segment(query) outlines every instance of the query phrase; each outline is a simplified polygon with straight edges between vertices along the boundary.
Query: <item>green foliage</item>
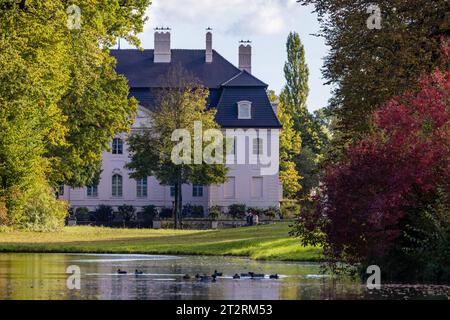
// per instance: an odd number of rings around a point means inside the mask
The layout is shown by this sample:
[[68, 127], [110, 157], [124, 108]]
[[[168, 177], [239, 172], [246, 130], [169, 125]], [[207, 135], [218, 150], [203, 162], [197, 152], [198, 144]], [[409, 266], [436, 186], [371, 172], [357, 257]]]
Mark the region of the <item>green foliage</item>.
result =
[[222, 211], [221, 207], [217, 206], [213, 206], [208, 209], [208, 217], [213, 220], [216, 220], [221, 216], [222, 212]]
[[158, 211], [155, 205], [150, 205], [148, 206], [143, 207], [143, 211], [142, 212], [144, 215], [146, 220], [154, 220], [154, 219], [159, 217]]
[[79, 207], [77, 208], [76, 209], [74, 215], [78, 221], [88, 221], [90, 217], [89, 210], [88, 208], [84, 207]]
[[183, 207], [183, 215], [184, 217], [199, 218], [203, 218], [204, 216], [204, 210], [203, 206], [199, 205], [192, 205], [188, 204], [184, 206]]
[[289, 219], [296, 218], [299, 216], [301, 208], [300, 204], [299, 204], [295, 201], [283, 201], [281, 204], [281, 210], [280, 214], [283, 220], [284, 219]]
[[234, 218], [232, 219], [237, 219], [245, 217], [246, 211], [247, 213], [247, 208], [245, 204], [233, 204], [228, 207], [228, 214], [232, 216]]
[[[215, 121], [216, 110], [207, 110], [207, 100], [209, 93], [191, 74], [180, 65], [174, 65], [161, 79], [162, 89], [157, 90], [154, 110], [151, 114], [151, 121], [152, 125], [131, 136], [129, 140], [130, 162], [127, 167], [132, 171], [131, 176], [135, 178], [146, 176], [155, 176], [163, 185], [170, 185], [175, 187], [175, 228], [178, 228], [178, 221], [181, 217], [182, 207], [182, 184], [190, 184], [208, 185], [226, 182], [227, 166], [221, 163], [207, 164], [204, 158], [201, 164], [196, 164], [194, 160], [196, 140], [194, 132], [194, 122], [201, 122], [203, 131], [210, 129], [221, 129]], [[178, 129], [185, 129], [191, 137], [184, 137], [181, 142], [187, 147], [176, 155], [183, 159], [187, 156], [188, 160], [180, 164], [172, 162], [172, 156], [180, 142], [172, 140], [172, 135]], [[210, 143], [203, 138], [200, 143], [203, 151]]]
[[293, 198], [301, 189], [300, 181], [301, 177], [298, 172], [294, 160], [301, 152], [301, 137], [299, 132], [294, 129], [294, 122], [292, 117], [285, 109], [285, 105], [280, 102], [278, 106], [278, 117], [283, 127], [280, 136], [280, 179], [283, 185], [283, 196], [286, 198]]
[[118, 211], [122, 216], [125, 221], [128, 222], [136, 219], [136, 208], [132, 207], [134, 206], [124, 204], [124, 205], [118, 207]]
[[110, 57], [108, 48], [112, 46], [118, 37], [124, 38], [134, 45], [140, 45], [136, 34], [142, 31], [145, 11], [150, 0], [103, 0], [99, 1], [81, 0], [76, 3], [81, 9], [81, 30], [70, 30], [67, 25], [66, 1], [37, 0], [23, 1], [4, 0], [1, 5], [0, 26], [0, 201], [1, 223], [17, 224], [21, 227], [39, 229], [38, 224], [42, 223], [42, 230], [53, 229], [63, 224], [53, 221], [58, 218], [63, 218], [64, 203], [58, 203], [49, 193], [50, 187], [56, 188], [60, 184], [80, 187], [89, 184], [97, 175], [100, 167], [102, 152], [106, 150], [113, 136], [129, 129], [130, 121], [136, 113], [136, 101], [128, 99], [128, 88], [125, 78], [116, 74], [114, 70], [115, 61]]
[[19, 201], [21, 204], [19, 209], [15, 211], [12, 217], [13, 225], [30, 231], [47, 232], [60, 230], [64, 225], [64, 220], [68, 213], [69, 204], [65, 202], [56, 199], [45, 179], [41, 179], [34, 182], [30, 189], [22, 194]]
[[97, 207], [94, 213], [94, 214], [96, 221], [105, 222], [109, 222], [113, 220], [114, 218], [114, 211], [112, 207], [107, 205], [101, 205]]
[[276, 217], [281, 217], [281, 212], [280, 208], [276, 207], [269, 207], [263, 211], [264, 215], [272, 219], [278, 218]]
[[344, 149], [347, 144], [358, 140], [372, 129], [371, 114], [388, 100], [405, 92], [416, 90], [419, 78], [425, 74], [429, 74], [436, 68], [448, 70], [448, 57], [442, 49], [442, 40], [447, 41], [450, 28], [448, 22], [449, 0], [436, 0], [431, 2], [427, 0], [382, 0], [374, 2], [381, 8], [381, 30], [367, 28], [367, 21], [370, 16], [367, 12], [370, 1], [336, 0], [301, 0], [304, 5], [314, 5], [321, 22], [321, 35], [330, 47], [329, 53], [325, 60], [323, 73], [326, 80], [334, 86], [334, 96], [330, 102], [330, 107], [337, 120], [337, 140], [334, 147]]
[[[288, 58], [284, 70], [286, 84], [280, 96], [279, 113], [279, 118], [284, 127], [280, 137], [280, 178], [283, 184], [283, 191], [286, 198], [294, 198], [299, 195], [303, 198], [309, 194], [312, 188], [318, 186], [318, 163], [327, 147], [330, 137], [328, 130], [328, 117], [322, 108], [312, 114], [308, 110], [306, 104], [309, 90], [308, 85], [309, 70], [305, 60], [305, 50], [297, 33], [291, 32], [288, 37], [287, 48]], [[302, 163], [307, 162], [308, 167], [302, 167]]]
[[248, 207], [246, 211], [247, 211], [247, 213], [255, 215], [261, 216], [265, 213], [265, 209], [256, 207]]
[[163, 218], [172, 218], [173, 216], [173, 209], [171, 208], [162, 208], [160, 212], [160, 217]]
[[303, 188], [300, 193], [302, 199], [306, 198], [310, 195], [311, 190], [319, 185], [319, 176], [318, 155], [314, 154], [312, 150], [307, 147], [304, 147], [300, 155], [295, 159], [296, 165], [302, 177], [301, 183]]

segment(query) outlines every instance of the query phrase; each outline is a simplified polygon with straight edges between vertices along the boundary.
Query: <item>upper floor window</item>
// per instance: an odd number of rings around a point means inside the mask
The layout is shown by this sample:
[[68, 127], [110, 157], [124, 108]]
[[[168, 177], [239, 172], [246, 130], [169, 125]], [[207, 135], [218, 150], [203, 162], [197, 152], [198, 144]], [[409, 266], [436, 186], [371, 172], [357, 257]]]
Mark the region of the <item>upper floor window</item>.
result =
[[253, 155], [262, 155], [263, 153], [263, 139], [259, 138], [255, 138], [254, 140], [253, 138]]
[[123, 154], [123, 143], [122, 139], [118, 138], [116, 138], [113, 140], [112, 147], [112, 154]]
[[114, 174], [112, 178], [112, 196], [115, 197], [122, 197], [123, 193], [123, 178], [121, 175], [117, 174]]
[[203, 197], [203, 186], [199, 185], [193, 185], [193, 197]]
[[93, 198], [98, 197], [98, 185], [93, 185], [91, 186], [87, 186], [87, 197], [91, 197]]
[[251, 119], [251, 109], [252, 103], [249, 101], [241, 101], [239, 102], [238, 103], [238, 119]]
[[227, 137], [226, 140], [226, 154], [229, 155], [235, 155], [236, 153], [236, 137]]
[[137, 184], [137, 197], [142, 197], [140, 198], [147, 197], [148, 193], [148, 187], [147, 178], [142, 178], [144, 179], [140, 179], [136, 180]]
[[65, 186], [62, 184], [58, 186], [58, 196], [64, 196]]
[[170, 186], [170, 197], [175, 197], [175, 186]]

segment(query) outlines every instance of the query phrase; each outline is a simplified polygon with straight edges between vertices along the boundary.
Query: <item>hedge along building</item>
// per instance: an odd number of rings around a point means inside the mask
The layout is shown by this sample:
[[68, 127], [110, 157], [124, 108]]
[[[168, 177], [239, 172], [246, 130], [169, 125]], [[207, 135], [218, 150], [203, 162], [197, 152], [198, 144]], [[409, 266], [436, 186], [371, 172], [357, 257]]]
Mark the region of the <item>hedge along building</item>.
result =
[[[203, 206], [205, 213], [210, 206], [219, 206], [225, 208], [232, 204], [242, 203], [248, 206], [266, 208], [272, 206], [278, 207], [283, 194], [278, 174], [279, 158], [279, 138], [281, 125], [277, 117], [276, 106], [270, 103], [267, 93], [267, 85], [252, 75], [252, 49], [250, 43], [241, 43], [239, 47], [239, 68], [233, 65], [212, 48], [212, 34], [209, 30], [206, 35], [206, 50], [185, 50], [171, 49], [171, 35], [169, 30], [156, 30], [155, 35], [155, 49], [142, 51], [134, 49], [120, 50], [111, 50], [111, 55], [117, 59], [117, 72], [124, 75], [128, 80], [131, 95], [139, 101], [138, 114], [130, 133], [149, 124], [149, 111], [153, 108], [156, 98], [152, 90], [162, 86], [158, 82], [171, 66], [180, 65], [191, 73], [209, 90], [208, 107], [217, 109], [216, 120], [223, 130], [227, 137], [234, 137], [234, 146], [227, 151], [226, 162], [229, 168], [228, 180], [225, 184], [208, 186], [183, 185], [183, 204]], [[173, 207], [173, 187], [161, 185], [153, 176], [138, 181], [129, 177], [129, 172], [125, 167], [129, 159], [126, 133], [118, 136], [112, 141], [111, 150], [103, 154], [102, 171], [98, 185], [74, 189], [65, 186], [63, 197], [70, 202], [72, 208], [85, 207], [92, 211], [101, 204], [116, 207], [125, 204], [139, 208], [149, 205], [160, 207]]]

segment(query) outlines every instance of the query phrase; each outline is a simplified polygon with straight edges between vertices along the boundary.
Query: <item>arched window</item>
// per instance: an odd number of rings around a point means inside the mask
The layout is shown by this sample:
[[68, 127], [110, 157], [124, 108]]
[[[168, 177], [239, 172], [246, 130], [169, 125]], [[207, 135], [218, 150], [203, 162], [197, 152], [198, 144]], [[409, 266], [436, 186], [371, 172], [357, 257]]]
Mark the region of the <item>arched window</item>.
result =
[[144, 179], [138, 179], [136, 180], [137, 186], [137, 197], [142, 198], [147, 197], [148, 193], [148, 187], [147, 178], [142, 178]]
[[117, 174], [114, 174], [112, 178], [112, 196], [115, 197], [122, 197], [123, 193], [123, 179], [121, 175]]
[[116, 138], [113, 140], [112, 147], [112, 154], [117, 154], [115, 155], [123, 154], [123, 143], [122, 139], [118, 138]]
[[251, 109], [252, 103], [249, 101], [241, 101], [239, 102], [238, 103], [238, 119], [251, 119]]

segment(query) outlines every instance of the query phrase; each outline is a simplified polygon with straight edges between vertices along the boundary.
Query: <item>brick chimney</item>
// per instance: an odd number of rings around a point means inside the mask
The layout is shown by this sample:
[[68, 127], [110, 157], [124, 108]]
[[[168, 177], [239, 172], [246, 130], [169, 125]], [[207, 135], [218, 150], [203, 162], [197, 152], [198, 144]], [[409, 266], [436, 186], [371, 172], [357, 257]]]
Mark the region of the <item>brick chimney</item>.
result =
[[207, 29], [206, 38], [206, 44], [205, 59], [206, 63], [212, 63], [213, 59], [212, 42], [212, 29], [210, 28]]
[[170, 28], [155, 28], [154, 45], [154, 63], [171, 63], [171, 39]]
[[252, 70], [252, 51], [251, 42], [249, 41], [242, 41], [240, 42], [239, 51], [239, 68], [240, 70], [244, 70], [251, 74]]

